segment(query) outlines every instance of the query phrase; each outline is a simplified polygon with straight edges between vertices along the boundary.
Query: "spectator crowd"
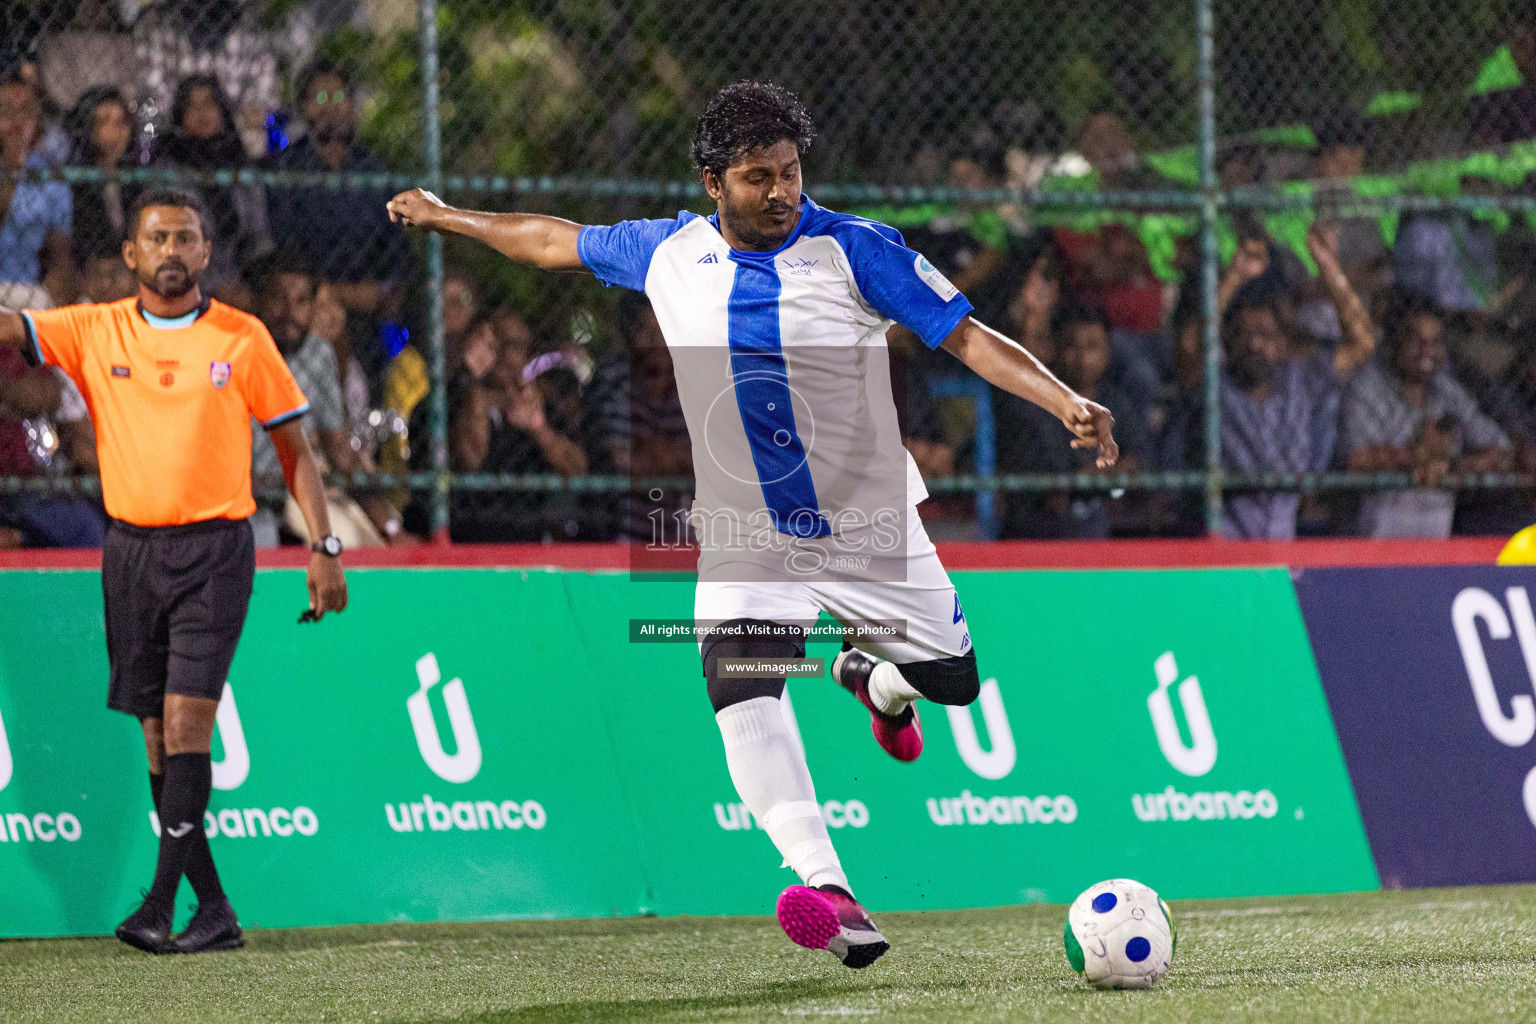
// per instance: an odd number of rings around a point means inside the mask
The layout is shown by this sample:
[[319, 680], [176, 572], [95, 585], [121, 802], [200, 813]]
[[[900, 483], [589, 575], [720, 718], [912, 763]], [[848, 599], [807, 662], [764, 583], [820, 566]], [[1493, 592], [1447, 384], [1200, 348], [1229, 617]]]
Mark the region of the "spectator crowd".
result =
[[[1218, 288], [1220, 463], [1236, 482], [1227, 491], [1221, 528], [1228, 537], [1286, 539], [1301, 535], [1428, 537], [1515, 530], [1536, 518], [1531, 492], [1447, 488], [1454, 475], [1536, 470], [1536, 233], [1450, 209], [1404, 215], [1388, 232], [1376, 216], [1322, 215], [1288, 244], [1259, 217], [1232, 217]], [[212, 41], [176, 16], [187, 4], [167, 1], [144, 10], [125, 41], [139, 79], [82, 88], [63, 105], [26, 60], [0, 75], [0, 162], [13, 176], [0, 185], [0, 303], [31, 307], [125, 299], [138, 289], [119, 252], [137, 184], [111, 175], [139, 167], [377, 173], [388, 169], [358, 135], [358, 88], [340, 63], [309, 58], [285, 80], [272, 44], [231, 5], [228, 29]], [[420, 268], [407, 235], [385, 215], [386, 191], [308, 183], [271, 185], [202, 182], [215, 247], [204, 290], [263, 319], [313, 407], [304, 423], [327, 468], [340, 476], [429, 469], [432, 398], [419, 297]], [[1124, 459], [1113, 473], [1205, 469], [1206, 329], [1194, 239], [1180, 239], [1170, 274], [1156, 272], [1147, 239], [1123, 220], [1046, 225], [1026, 210], [957, 203], [878, 211], [974, 301], [980, 319], [1010, 334], [1075, 389], [1113, 409]], [[477, 265], [450, 265], [443, 287], [449, 468], [457, 473], [572, 478], [595, 474], [686, 479], [691, 457], [666, 347], [644, 297], [591, 295], [589, 307], [550, 326]], [[925, 476], [978, 470], [984, 450], [999, 474], [1095, 474], [1093, 461], [1050, 414], [998, 390], [954, 398], [960, 366], [894, 327], [890, 339], [908, 447]], [[667, 487], [595, 496], [552, 487], [516, 490], [454, 489], [451, 535], [462, 542], [645, 539], [688, 507], [685, 489]], [[1148, 184], [1129, 124], [1102, 109], [1021, 149], [994, 125], [980, 125], [950, 151], [924, 154], [929, 179], [968, 189], [1035, 182], [1052, 168], [1090, 169], [1105, 190]], [[95, 444], [84, 400], [62, 374], [0, 354], [0, 478], [92, 476]], [[1203, 532], [1202, 492], [1063, 488], [999, 493], [996, 524], [1003, 537], [1086, 538]], [[1379, 162], [1365, 121], [1337, 114], [1312, 127], [1317, 147], [1302, 163], [1239, 141], [1221, 147], [1218, 171], [1229, 190], [1305, 179], [1321, 200]], [[91, 496], [61, 488], [0, 493], [0, 547], [100, 545], [105, 520]], [[407, 487], [366, 484], [331, 489], [331, 519], [349, 546], [409, 543], [428, 534], [427, 496]], [[258, 429], [253, 452], [259, 544], [304, 541], [304, 521], [282, 489], [275, 451]], [[1496, 113], [1467, 118], [1466, 147], [1506, 147], [1521, 116], [1536, 125], [1536, 99], [1512, 89]], [[1392, 474], [1410, 486], [1308, 493], [1264, 476], [1339, 471]], [[975, 498], [937, 495], [922, 510], [943, 532], [974, 530]], [[97, 168], [108, 176], [72, 182], [21, 172], [68, 166]], [[1511, 50], [1536, 82], [1536, 43]], [[982, 404], [996, 423], [989, 440], [976, 433]], [[1509, 188], [1492, 178], [1469, 185], [1492, 194]]]

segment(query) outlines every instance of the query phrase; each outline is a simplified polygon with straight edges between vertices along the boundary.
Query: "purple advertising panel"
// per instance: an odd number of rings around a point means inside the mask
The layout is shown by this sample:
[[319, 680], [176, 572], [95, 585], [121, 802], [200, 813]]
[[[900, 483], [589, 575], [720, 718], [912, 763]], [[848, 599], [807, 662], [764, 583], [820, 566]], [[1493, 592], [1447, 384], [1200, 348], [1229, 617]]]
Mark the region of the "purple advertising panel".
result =
[[1389, 888], [1536, 881], [1536, 618], [1532, 609], [1536, 568], [1490, 566], [1304, 570], [1295, 574], [1295, 587], [1382, 885]]

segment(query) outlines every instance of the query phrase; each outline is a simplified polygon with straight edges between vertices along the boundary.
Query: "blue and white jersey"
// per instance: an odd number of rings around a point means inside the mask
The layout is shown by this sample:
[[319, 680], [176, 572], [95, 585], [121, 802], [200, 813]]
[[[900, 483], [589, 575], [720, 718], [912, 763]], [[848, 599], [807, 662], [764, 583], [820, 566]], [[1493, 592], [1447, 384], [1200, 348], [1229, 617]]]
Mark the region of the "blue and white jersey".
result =
[[938, 347], [973, 309], [967, 299], [923, 257], [906, 247], [896, 229], [866, 219], [828, 211], [803, 197], [799, 223], [783, 245], [770, 252], [733, 251], [717, 227], [716, 219], [683, 212], [674, 220], [631, 221], [581, 230], [577, 246], [582, 261], [604, 284], [643, 291], [650, 299], [673, 359], [683, 410], [689, 426], [697, 486], [694, 518], [724, 517], [742, 524], [762, 524], [795, 538], [827, 537], [858, 529], [876, 508], [908, 508], [927, 496], [916, 467], [901, 444], [884, 335], [894, 321], [910, 329], [931, 348]]

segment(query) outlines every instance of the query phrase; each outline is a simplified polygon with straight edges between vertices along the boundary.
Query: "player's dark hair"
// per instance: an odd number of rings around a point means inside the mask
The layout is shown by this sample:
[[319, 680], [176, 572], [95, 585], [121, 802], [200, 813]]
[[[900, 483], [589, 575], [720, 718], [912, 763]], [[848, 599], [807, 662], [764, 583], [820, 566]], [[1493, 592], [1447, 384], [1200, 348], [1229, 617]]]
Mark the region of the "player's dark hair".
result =
[[285, 245], [261, 254], [246, 262], [242, 270], [242, 276], [256, 295], [262, 294], [274, 278], [280, 274], [305, 276], [314, 284], [318, 284], [318, 270], [308, 250], [300, 246]]
[[1370, 125], [1362, 118], [1350, 110], [1339, 110], [1331, 113], [1313, 126], [1314, 137], [1317, 143], [1316, 151], [1320, 153], [1336, 147], [1368, 147], [1371, 140]]
[[794, 94], [773, 84], [754, 82], [738, 82], [721, 89], [710, 101], [698, 122], [690, 148], [694, 166], [701, 171], [707, 169], [722, 178], [727, 169], [746, 153], [788, 140], [793, 141], [802, 156], [815, 138], [814, 125], [805, 107]]
[[190, 209], [197, 214], [205, 241], [212, 241], [214, 221], [203, 198], [196, 190], [182, 186], [152, 186], [140, 192], [131, 205], [124, 223], [125, 234], [130, 241], [137, 233], [143, 212], [150, 207], [177, 207]]

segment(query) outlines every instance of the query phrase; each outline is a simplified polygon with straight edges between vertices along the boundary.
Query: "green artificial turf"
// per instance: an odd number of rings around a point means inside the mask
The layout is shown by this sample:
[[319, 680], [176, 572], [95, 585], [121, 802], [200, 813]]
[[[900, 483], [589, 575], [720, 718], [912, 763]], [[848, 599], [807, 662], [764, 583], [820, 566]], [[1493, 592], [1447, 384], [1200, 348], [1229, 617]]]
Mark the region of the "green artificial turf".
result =
[[842, 1019], [877, 1022], [1093, 1022], [1336, 1021], [1427, 1022], [1536, 1020], [1536, 886], [1176, 903], [1179, 954], [1169, 975], [1151, 992], [1091, 991], [1070, 972], [1061, 951], [1062, 906], [879, 915], [893, 951], [865, 972], [848, 971], [829, 955], [794, 948], [770, 919], [639, 919], [459, 925], [397, 925], [249, 932], [245, 951], [188, 958], [152, 958], [105, 939], [0, 942], [0, 1019], [9, 1024], [38, 1021], [159, 1021], [204, 1024], [232, 1021], [636, 1022]]

